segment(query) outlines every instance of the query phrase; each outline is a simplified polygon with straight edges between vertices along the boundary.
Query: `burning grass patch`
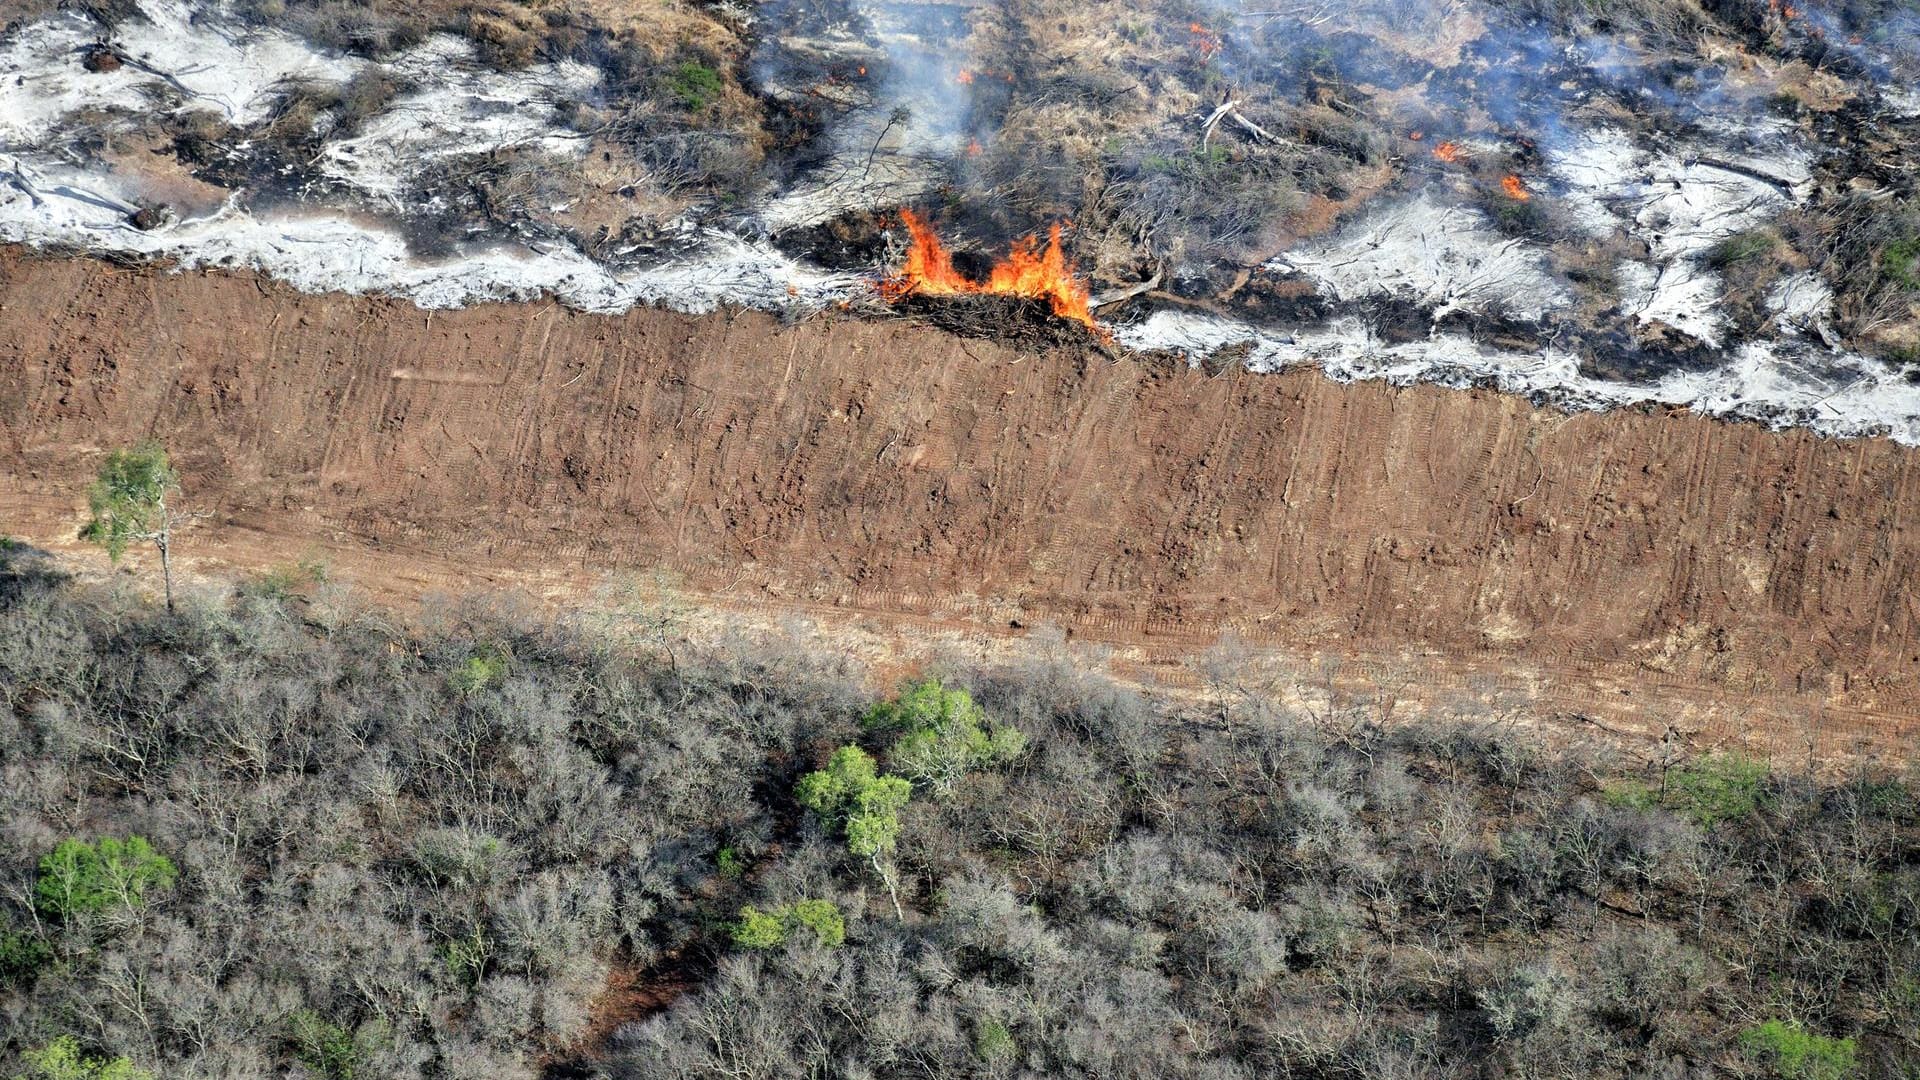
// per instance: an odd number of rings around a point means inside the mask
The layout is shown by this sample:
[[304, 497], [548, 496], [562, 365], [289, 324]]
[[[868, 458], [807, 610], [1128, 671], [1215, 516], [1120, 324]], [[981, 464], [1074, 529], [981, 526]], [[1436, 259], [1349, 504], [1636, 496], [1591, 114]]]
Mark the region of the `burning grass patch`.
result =
[[953, 256], [927, 222], [911, 211], [902, 209], [900, 217], [912, 240], [901, 272], [881, 286], [882, 295], [894, 301], [911, 295], [933, 298], [979, 296], [1004, 296], [1045, 302], [1054, 316], [1099, 332], [1091, 314], [1089, 290], [1069, 265], [1062, 244], [1062, 226], [1056, 222], [1050, 229], [1044, 248], [1034, 235], [1015, 242], [984, 278], [971, 278], [956, 269]]
[[1092, 327], [1057, 317], [1044, 299], [1009, 295], [929, 295], [913, 294], [900, 297], [892, 306], [897, 312], [955, 334], [1034, 349], [1103, 347], [1107, 343], [1101, 332]]

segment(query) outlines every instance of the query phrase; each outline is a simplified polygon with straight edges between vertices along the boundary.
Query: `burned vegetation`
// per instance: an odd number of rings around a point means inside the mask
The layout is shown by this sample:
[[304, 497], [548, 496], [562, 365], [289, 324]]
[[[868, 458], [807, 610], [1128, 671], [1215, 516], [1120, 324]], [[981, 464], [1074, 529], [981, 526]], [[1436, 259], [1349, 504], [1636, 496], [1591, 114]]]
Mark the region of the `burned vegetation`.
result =
[[[15, 185], [32, 194], [75, 154], [104, 166], [129, 218], [144, 232], [206, 220], [234, 204], [262, 214], [343, 213], [400, 238], [405, 255], [427, 263], [495, 249], [580, 260], [592, 275], [615, 278], [692, 260], [730, 244], [763, 245], [840, 284], [834, 294], [787, 303], [780, 283], [737, 292], [763, 308], [887, 310], [853, 294], [898, 275], [911, 242], [902, 211], [919, 212], [960, 256], [996, 257], [1009, 242], [1062, 228], [1065, 259], [1109, 330], [1167, 311], [1201, 311], [1280, 333], [1314, 333], [1353, 352], [1454, 337], [1528, 368], [1553, 351], [1590, 376], [1646, 380], [1708, 371], [1753, 345], [1782, 371], [1842, 386], [1863, 358], [1898, 370], [1920, 355], [1914, 144], [1920, 133], [1920, 21], [1901, 5], [1658, 0], [1604, 5], [1485, 0], [1462, 4], [1210, 5], [1169, 0], [1116, 10], [1078, 0], [942, 3], [835, 0], [663, 4], [244, 0], [197, 9], [123, 0], [71, 8], [98, 40], [41, 57], [65, 73], [145, 72], [141, 93], [97, 102], [29, 128], [46, 151]], [[227, 50], [245, 99], [185, 62], [206, 43]], [[970, 301], [942, 323], [990, 331]], [[1364, 248], [1394, 273], [1341, 271]]]
[[1280, 677], [1224, 646], [1202, 664], [1199, 698], [1161, 698], [1111, 683], [1043, 634], [1018, 667], [948, 667], [877, 701], [815, 643], [685, 645], [665, 610], [640, 609], [586, 625], [468, 601], [432, 607], [411, 627], [355, 605], [309, 565], [164, 609], [63, 579], [27, 549], [11, 546], [0, 573], [0, 1065], [6, 1075], [158, 1077], [1015, 1077], [1904, 1076], [1920, 1063], [1920, 815], [1912, 776], [1871, 770], [1820, 779], [1724, 749], [1543, 748], [1517, 713], [1390, 721], [1395, 694], [1316, 693], [1320, 676]]

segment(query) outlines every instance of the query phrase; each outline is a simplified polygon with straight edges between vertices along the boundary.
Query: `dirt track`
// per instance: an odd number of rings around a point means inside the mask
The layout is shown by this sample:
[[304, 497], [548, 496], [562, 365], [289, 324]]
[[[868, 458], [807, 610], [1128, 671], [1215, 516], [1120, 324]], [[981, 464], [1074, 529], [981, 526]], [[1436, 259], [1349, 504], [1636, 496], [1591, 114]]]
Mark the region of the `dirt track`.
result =
[[1784, 748], [1807, 736], [1831, 753], [1860, 742], [1897, 754], [1920, 732], [1920, 480], [1913, 453], [1881, 440], [1841, 442], [1673, 414], [1565, 415], [1498, 394], [1333, 383], [1314, 373], [1220, 376], [1072, 354], [1028, 355], [907, 325], [819, 321], [786, 330], [759, 314], [691, 318], [652, 310], [599, 318], [544, 304], [431, 312], [372, 298], [303, 295], [243, 276], [160, 274], [0, 251], [0, 531], [51, 544], [71, 539], [98, 450], [155, 434], [176, 451], [194, 504], [218, 513], [194, 543], [254, 566], [319, 549], [378, 591], [458, 586], [462, 577], [588, 586], [613, 570], [663, 567], [688, 591], [722, 604], [1014, 633], [1048, 620], [1154, 665], [1207, 646], [1228, 628], [1252, 644], [1390, 664], [1437, 691], [1490, 678], [1520, 688], [1550, 711], [1655, 732], [1674, 721], [1698, 743], [1745, 735]]

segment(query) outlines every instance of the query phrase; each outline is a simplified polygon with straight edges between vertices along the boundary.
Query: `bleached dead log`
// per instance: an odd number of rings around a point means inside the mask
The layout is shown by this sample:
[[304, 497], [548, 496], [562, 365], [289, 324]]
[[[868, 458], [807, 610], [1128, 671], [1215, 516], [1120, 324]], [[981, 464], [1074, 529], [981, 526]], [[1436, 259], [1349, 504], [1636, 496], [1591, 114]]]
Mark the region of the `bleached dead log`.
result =
[[8, 185], [13, 187], [25, 194], [33, 206], [40, 207], [44, 202], [24, 167], [17, 158], [10, 159], [10, 166], [0, 173], [0, 177], [4, 177]]
[[1131, 286], [1111, 290], [1090, 298], [1088, 304], [1090, 309], [1124, 301], [1151, 291], [1158, 288], [1164, 277], [1164, 268], [1160, 268], [1148, 279]]
[[1704, 156], [1697, 156], [1690, 159], [1691, 163], [1745, 177], [1772, 186], [1790, 199], [1799, 199], [1800, 187], [1805, 181], [1796, 182], [1766, 172], [1752, 166], [1719, 158]]
[[1254, 123], [1236, 108], [1230, 113], [1230, 118], [1242, 128], [1261, 140], [1278, 145], [1292, 142], [1275, 134]]
[[1212, 112], [1203, 123], [1203, 131], [1202, 150], [1207, 149], [1218, 125], [1225, 116], [1234, 110], [1236, 102], [1230, 100], [1223, 103]]
[[1234, 16], [1235, 20], [1263, 19], [1269, 22], [1277, 18], [1295, 18], [1307, 25], [1316, 28], [1331, 20], [1333, 16], [1327, 5], [1301, 5], [1290, 9], [1242, 12]]
[[1293, 141], [1273, 133], [1250, 120], [1239, 109], [1239, 101], [1230, 99], [1219, 106], [1209, 115], [1203, 124], [1202, 150], [1207, 149], [1214, 134], [1223, 119], [1230, 119], [1256, 140], [1275, 145], [1294, 145]]

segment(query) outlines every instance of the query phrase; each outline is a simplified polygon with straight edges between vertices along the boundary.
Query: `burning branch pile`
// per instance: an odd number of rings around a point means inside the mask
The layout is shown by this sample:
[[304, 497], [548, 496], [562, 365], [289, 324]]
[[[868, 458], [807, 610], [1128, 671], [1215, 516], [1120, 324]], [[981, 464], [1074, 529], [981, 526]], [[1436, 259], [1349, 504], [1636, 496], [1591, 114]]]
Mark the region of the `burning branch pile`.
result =
[[911, 295], [930, 296], [1003, 296], [1048, 301], [1055, 316], [1082, 324], [1097, 334], [1103, 333], [1092, 317], [1089, 288], [1068, 267], [1062, 243], [1062, 225], [1052, 225], [1045, 248], [1031, 235], [1013, 244], [1006, 257], [996, 264], [985, 281], [972, 280], [954, 267], [953, 258], [930, 225], [911, 210], [901, 210], [901, 218], [913, 240], [900, 273], [880, 285], [881, 295], [892, 302]]

